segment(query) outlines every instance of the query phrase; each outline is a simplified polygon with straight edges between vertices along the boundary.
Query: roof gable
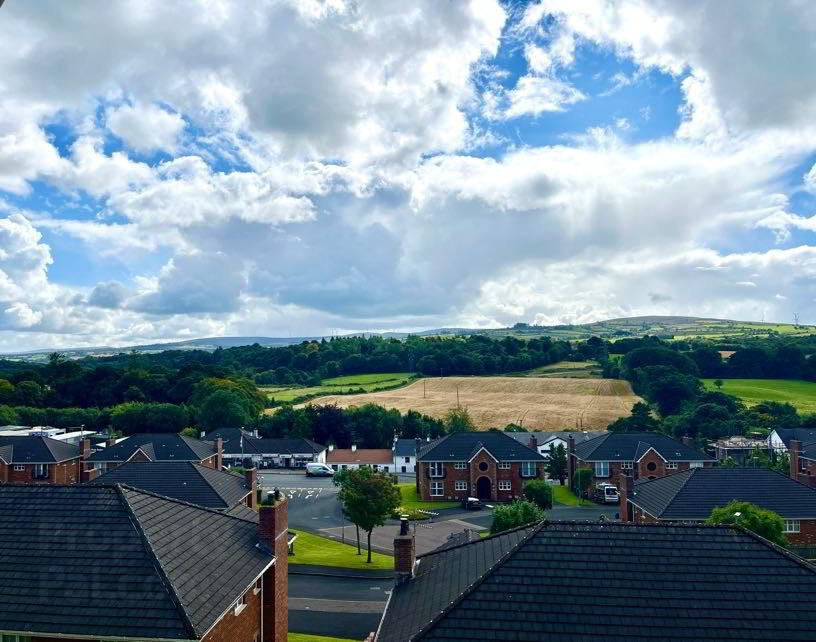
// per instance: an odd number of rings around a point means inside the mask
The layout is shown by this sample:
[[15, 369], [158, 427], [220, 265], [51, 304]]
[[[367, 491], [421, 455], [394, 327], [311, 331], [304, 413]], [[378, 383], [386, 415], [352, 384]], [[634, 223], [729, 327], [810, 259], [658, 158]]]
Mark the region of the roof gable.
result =
[[133, 435], [115, 444], [93, 453], [88, 460], [95, 462], [122, 462], [127, 461], [140, 449], [153, 461], [202, 461], [211, 457], [216, 454], [214, 444], [174, 433], [146, 433]]
[[576, 445], [576, 456], [583, 461], [636, 461], [641, 458], [650, 447], [666, 461], [714, 461], [711, 457], [676, 439], [660, 433], [608, 433], [599, 437], [585, 441]]
[[56, 463], [80, 457], [80, 452], [77, 446], [47, 437], [41, 436], [0, 436], [0, 446], [5, 454], [4, 459], [7, 464], [48, 463]]
[[468, 461], [483, 447], [496, 461], [543, 461], [544, 459], [537, 451], [511, 437], [506, 433], [495, 431], [484, 431], [482, 432], [467, 432], [450, 434], [444, 437], [422, 449], [418, 457], [419, 461]]

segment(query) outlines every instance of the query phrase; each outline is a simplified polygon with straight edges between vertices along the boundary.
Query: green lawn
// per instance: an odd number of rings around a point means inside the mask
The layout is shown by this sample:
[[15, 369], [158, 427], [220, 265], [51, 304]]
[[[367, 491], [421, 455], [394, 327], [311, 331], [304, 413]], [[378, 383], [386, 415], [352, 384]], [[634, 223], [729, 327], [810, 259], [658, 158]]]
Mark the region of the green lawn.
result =
[[[356, 546], [342, 543], [304, 531], [293, 530], [298, 536], [294, 544], [295, 555], [289, 555], [289, 562], [295, 564], [321, 565], [355, 569], [393, 570], [393, 556], [372, 552], [372, 563], [366, 563], [367, 555], [365, 544], [365, 534], [361, 532], [362, 555], [357, 555]], [[356, 542], [354, 526], [348, 526], [346, 530], [347, 541]]]
[[320, 636], [298, 633], [288, 632], [288, 642], [355, 642], [354, 640], [346, 638], [338, 638], [334, 637]]
[[593, 506], [596, 505], [587, 500], [581, 499], [574, 495], [568, 486], [553, 485], [553, 501], [561, 504], [573, 506]]
[[273, 399], [277, 403], [287, 403], [307, 397], [312, 398], [317, 396], [350, 393], [368, 392], [399, 387], [408, 383], [415, 378], [414, 373], [394, 373], [366, 374], [339, 376], [322, 380], [320, 386], [259, 386], [259, 388], [269, 399]]
[[419, 509], [433, 511], [443, 508], [448, 508], [458, 506], [460, 502], [452, 501], [425, 501], [420, 499], [416, 491], [415, 482], [399, 483], [398, 485], [402, 499], [402, 504], [398, 512], [401, 514], [408, 514], [413, 518], [417, 518], [421, 519], [425, 518], [421, 513], [415, 516], [412, 514]]
[[[762, 401], [788, 402], [800, 411], [809, 412], [816, 412], [816, 383], [798, 380], [750, 379], [723, 379], [724, 384], [721, 390], [726, 393], [741, 398], [747, 405], [753, 405]], [[703, 379], [705, 387], [710, 390], [718, 390], [711, 379]]]

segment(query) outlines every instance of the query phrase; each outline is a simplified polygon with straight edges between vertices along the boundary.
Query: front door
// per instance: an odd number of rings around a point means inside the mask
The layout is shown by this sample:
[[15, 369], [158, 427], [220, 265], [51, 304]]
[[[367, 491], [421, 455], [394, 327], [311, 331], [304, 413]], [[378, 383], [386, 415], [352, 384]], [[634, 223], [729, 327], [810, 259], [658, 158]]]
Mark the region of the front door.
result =
[[476, 487], [477, 498], [481, 500], [489, 500], [492, 498], [491, 493], [491, 482], [489, 478], [484, 475], [477, 480]]

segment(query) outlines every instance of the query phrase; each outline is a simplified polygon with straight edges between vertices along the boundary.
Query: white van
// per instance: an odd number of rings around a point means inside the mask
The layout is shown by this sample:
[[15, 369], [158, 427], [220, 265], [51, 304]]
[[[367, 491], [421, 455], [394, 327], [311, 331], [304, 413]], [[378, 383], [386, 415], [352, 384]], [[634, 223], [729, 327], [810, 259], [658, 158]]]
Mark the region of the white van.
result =
[[326, 464], [322, 463], [306, 463], [306, 476], [331, 476], [334, 474], [334, 470]]

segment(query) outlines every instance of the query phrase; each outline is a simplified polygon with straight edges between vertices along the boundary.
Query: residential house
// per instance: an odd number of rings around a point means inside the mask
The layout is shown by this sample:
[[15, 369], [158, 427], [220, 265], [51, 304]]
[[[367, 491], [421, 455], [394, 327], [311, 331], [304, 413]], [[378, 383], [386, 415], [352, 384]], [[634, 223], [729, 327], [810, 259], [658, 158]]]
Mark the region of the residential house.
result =
[[84, 441], [78, 446], [42, 436], [0, 436], [0, 483], [74, 484], [82, 480], [84, 465], [83, 454], [87, 457], [90, 453], [90, 442]]
[[8, 485], [0, 487], [0, 608], [0, 638], [17, 642], [50, 642], [67, 639], [90, 642], [137, 640], [141, 642], [180, 640], [214, 642], [285, 642], [288, 628], [287, 592], [288, 548], [286, 499], [252, 514], [253, 519], [218, 512], [121, 485], [89, 485], [55, 486]]
[[422, 440], [412, 439], [405, 439], [395, 438], [393, 448], [393, 472], [402, 473], [415, 473], [416, 465], [417, 448], [423, 444]]
[[808, 445], [812, 443], [816, 443], [816, 429], [808, 428], [797, 428], [793, 429], [776, 429], [771, 432], [767, 439], [769, 448], [778, 453], [788, 453], [790, 442], [793, 440], [799, 441], [801, 445]]
[[621, 493], [621, 520], [641, 523], [705, 521], [715, 507], [723, 506], [734, 500], [745, 501], [777, 513], [783, 518], [785, 532], [791, 543], [797, 546], [816, 547], [816, 490], [800, 483], [781, 473], [765, 468], [695, 468], [652, 480], [642, 480], [633, 484], [630, 476], [618, 483]]
[[742, 465], [757, 451], [769, 454], [771, 450], [769, 447], [767, 439], [756, 439], [743, 436], [729, 436], [716, 441], [713, 445], [716, 461], [721, 462], [727, 459], [732, 460], [738, 464]]
[[204, 441], [174, 433], [144, 433], [130, 436], [114, 443], [111, 439], [106, 447], [91, 454], [88, 460], [100, 473], [108, 471], [128, 461], [182, 461], [199, 463], [203, 466], [221, 470], [223, 461], [223, 441], [219, 438], [214, 442]]
[[575, 469], [589, 467], [593, 472], [593, 486], [600, 482], [616, 483], [621, 473], [631, 475], [636, 479], [652, 479], [696, 467], [712, 466], [714, 462], [713, 458], [693, 448], [689, 439], [681, 441], [659, 433], [606, 433], [598, 437], [577, 443], [568, 438], [569, 444], [568, 466], [569, 470], [568, 480], [572, 488]]
[[536, 450], [544, 457], [548, 459], [549, 455], [551, 449], [561, 445], [568, 451], [568, 439], [571, 434], [577, 444], [597, 437], [606, 434], [606, 431], [593, 431], [577, 430], [575, 431], [535, 432], [508, 432], [507, 434], [527, 446]]
[[224, 511], [229, 510], [240, 504], [253, 509], [257, 506], [257, 469], [247, 469], [242, 476], [203, 466], [199, 463], [187, 461], [159, 461], [153, 462], [129, 461], [94, 479], [91, 483], [98, 484], [124, 484], [140, 490], [168, 497], [210, 509]]
[[[396, 581], [378, 629], [369, 639], [378, 642], [428, 642], [606, 640], [774, 640], [813, 639], [813, 601], [809, 596], [816, 594], [816, 567], [740, 527], [687, 524], [636, 524], [616, 522], [544, 522], [435, 551], [415, 558], [414, 538], [405, 521], [394, 542]], [[557, 606], [542, 612], [540, 604], [552, 604], [557, 595]]]
[[326, 457], [326, 463], [331, 466], [333, 470], [354, 469], [362, 467], [367, 467], [384, 472], [393, 472], [394, 456], [392, 449], [359, 449], [353, 444], [350, 449], [337, 449], [330, 445]]
[[259, 438], [256, 432], [248, 432], [238, 428], [225, 428], [201, 434], [209, 439], [222, 438], [224, 445], [224, 462], [228, 465], [250, 466], [260, 468], [282, 467], [287, 468], [304, 468], [306, 463], [313, 462], [325, 463], [326, 447], [306, 438]]
[[521, 496], [524, 483], [532, 479], [543, 479], [545, 459], [536, 451], [512, 438], [509, 433], [488, 431], [455, 433], [423, 446], [417, 457], [416, 480], [418, 494], [424, 500], [460, 500], [471, 496], [494, 501], [507, 501]]

